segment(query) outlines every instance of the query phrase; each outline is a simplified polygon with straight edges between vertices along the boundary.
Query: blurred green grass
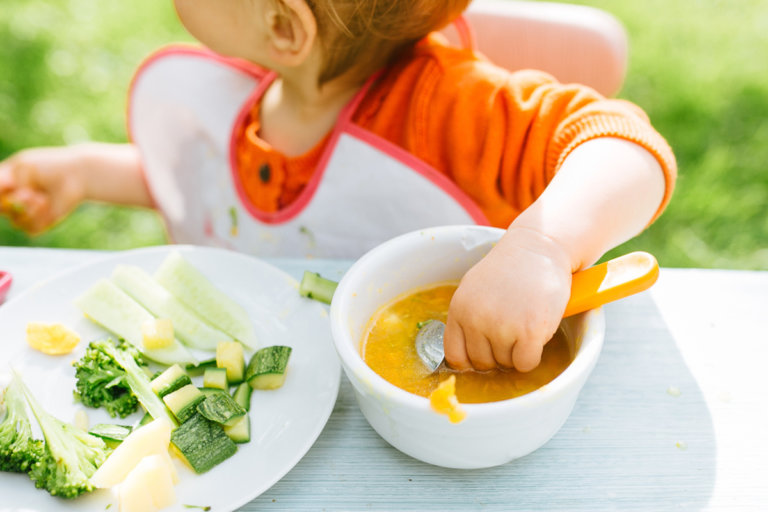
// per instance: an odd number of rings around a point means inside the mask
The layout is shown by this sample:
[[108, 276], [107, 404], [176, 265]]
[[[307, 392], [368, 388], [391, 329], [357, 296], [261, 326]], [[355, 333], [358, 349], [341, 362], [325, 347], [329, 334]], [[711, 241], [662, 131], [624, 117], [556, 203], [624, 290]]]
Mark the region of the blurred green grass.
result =
[[[763, 0], [743, 0], [737, 3], [720, 0], [649, 0], [645, 1], [575, 0], [571, 2], [605, 9], [623, 22], [630, 34], [630, 67], [625, 85], [619, 96], [640, 104], [675, 150], [681, 172], [673, 201], [660, 220], [638, 237], [611, 253], [640, 249], [654, 253], [664, 267], [768, 269], [768, 68], [764, 63], [768, 51], [768, 3]], [[124, 96], [134, 69], [151, 50], [167, 42], [189, 39], [177, 21], [170, 1], [98, 2], [94, 0], [4, 0], [0, 1], [0, 139], [0, 159], [24, 147], [65, 144], [84, 140], [125, 141]], [[11, 228], [5, 219], [0, 219], [0, 244], [117, 249], [157, 244], [166, 242], [161, 222], [155, 212], [87, 203], [50, 232], [31, 238]]]

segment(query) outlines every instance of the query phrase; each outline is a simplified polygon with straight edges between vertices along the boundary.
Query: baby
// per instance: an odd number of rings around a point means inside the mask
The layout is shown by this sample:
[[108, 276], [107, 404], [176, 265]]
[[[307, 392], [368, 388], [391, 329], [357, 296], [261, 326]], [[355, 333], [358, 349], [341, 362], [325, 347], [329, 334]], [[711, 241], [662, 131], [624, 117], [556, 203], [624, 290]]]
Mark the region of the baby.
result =
[[0, 163], [0, 209], [19, 227], [35, 234], [60, 220], [84, 199], [153, 207], [162, 213], [174, 242], [223, 246], [261, 256], [355, 257], [392, 236], [431, 225], [479, 223], [506, 228], [506, 233], [492, 251], [465, 275], [451, 303], [444, 340], [447, 362], [456, 369], [507, 367], [527, 371], [538, 365], [544, 345], [556, 331], [570, 294], [571, 273], [595, 263], [605, 252], [639, 233], [659, 215], [669, 200], [677, 173], [673, 153], [639, 108], [627, 102], [603, 98], [588, 87], [560, 84], [547, 74], [530, 70], [511, 73], [493, 65], [471, 50], [450, 47], [434, 32], [461, 14], [469, 0], [258, 0], [175, 0], [178, 15], [188, 31], [209, 49], [178, 47], [163, 49], [144, 63], [132, 83], [129, 114], [131, 145], [94, 144], [25, 150]]

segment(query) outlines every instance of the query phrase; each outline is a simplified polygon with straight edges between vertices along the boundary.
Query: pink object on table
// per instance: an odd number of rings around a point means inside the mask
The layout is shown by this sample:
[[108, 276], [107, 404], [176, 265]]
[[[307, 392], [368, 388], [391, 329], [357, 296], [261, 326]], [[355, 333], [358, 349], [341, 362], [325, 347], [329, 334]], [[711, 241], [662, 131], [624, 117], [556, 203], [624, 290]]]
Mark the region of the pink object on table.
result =
[[3, 302], [10, 287], [12, 282], [12, 277], [10, 273], [4, 271], [0, 271], [0, 304]]

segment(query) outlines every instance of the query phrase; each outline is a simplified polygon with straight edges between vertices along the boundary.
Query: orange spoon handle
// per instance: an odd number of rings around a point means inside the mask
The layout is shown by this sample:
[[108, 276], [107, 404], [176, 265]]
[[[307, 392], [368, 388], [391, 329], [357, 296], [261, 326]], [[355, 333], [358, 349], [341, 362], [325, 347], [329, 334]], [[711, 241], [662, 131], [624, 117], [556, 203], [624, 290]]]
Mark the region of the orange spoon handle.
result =
[[571, 316], [648, 289], [656, 281], [659, 271], [658, 263], [652, 255], [645, 252], [633, 252], [573, 274], [570, 298], [563, 317]]

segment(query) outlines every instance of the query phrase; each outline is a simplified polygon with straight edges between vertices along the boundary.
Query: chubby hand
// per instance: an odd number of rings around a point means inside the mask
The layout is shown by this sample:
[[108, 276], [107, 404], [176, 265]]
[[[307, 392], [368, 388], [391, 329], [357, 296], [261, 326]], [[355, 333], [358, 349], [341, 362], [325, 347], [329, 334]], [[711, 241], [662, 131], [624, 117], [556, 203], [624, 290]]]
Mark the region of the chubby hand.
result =
[[57, 147], [55, 148], [38, 148], [21, 151], [0, 163], [0, 214], [8, 216], [13, 224], [30, 234], [37, 234], [48, 228], [65, 216], [83, 200], [85, 191], [79, 171], [81, 157], [76, 148]]
[[450, 305], [444, 335], [445, 358], [451, 368], [485, 370], [498, 367], [529, 371], [538, 366], [544, 346], [557, 330], [570, 295], [572, 270], [569, 256], [557, 242], [531, 229], [512, 226], [487, 255], [464, 275]]

